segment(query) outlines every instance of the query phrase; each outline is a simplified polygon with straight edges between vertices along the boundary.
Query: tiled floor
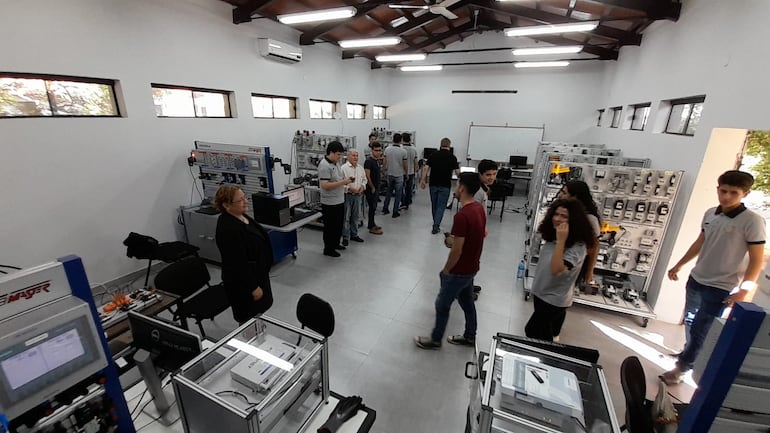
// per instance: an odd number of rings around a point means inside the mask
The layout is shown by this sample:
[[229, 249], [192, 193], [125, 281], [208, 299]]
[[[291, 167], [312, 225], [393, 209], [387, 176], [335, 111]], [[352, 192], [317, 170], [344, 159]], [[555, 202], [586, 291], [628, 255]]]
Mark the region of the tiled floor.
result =
[[[326, 299], [336, 309], [336, 331], [330, 339], [331, 389], [343, 395], [361, 395], [366, 404], [378, 412], [372, 432], [380, 433], [463, 432], [470, 383], [463, 375], [465, 362], [472, 358], [473, 349], [444, 344], [440, 351], [425, 351], [417, 348], [412, 340], [415, 335], [427, 335], [433, 326], [434, 316], [433, 302], [438, 289], [438, 273], [445, 262], [448, 250], [444, 247], [441, 235], [431, 235], [430, 205], [427, 193], [419, 190], [414, 204], [397, 219], [377, 213], [377, 221], [386, 232], [381, 237], [362, 232], [365, 243], [352, 243], [340, 259], [322, 256], [321, 232], [305, 228], [299, 235], [299, 251], [296, 259], [288, 258], [274, 267], [272, 276], [275, 304], [267, 314], [296, 325], [295, 306], [302, 293], [309, 292]], [[673, 364], [673, 359], [664, 355], [678, 350], [683, 342], [683, 328], [653, 320], [643, 329], [638, 321], [628, 316], [576, 306], [569, 310], [561, 339], [562, 343], [597, 348], [601, 354], [599, 363], [604, 367], [617, 415], [621, 421], [625, 412], [618, 367], [626, 356], [639, 355], [647, 374], [649, 398], [654, 397], [656, 376]], [[515, 285], [516, 268], [523, 252], [523, 243], [527, 235], [523, 214], [505, 212], [501, 223], [498, 212], [488, 221], [489, 235], [485, 242], [481, 268], [475, 282], [484, 288], [477, 303], [479, 321], [478, 346], [487, 351], [493, 334], [501, 331], [521, 335], [532, 308]], [[236, 326], [228, 310], [214, 324], [207, 322], [207, 332], [212, 337], [220, 337]], [[455, 302], [446, 335], [462, 332], [464, 322], [462, 312]], [[682, 384], [672, 392], [686, 402], [694, 389]], [[168, 430], [157, 425], [150, 426], [146, 431], [183, 431], [177, 423]], [[454, 211], [447, 211], [442, 229], [449, 230]], [[523, 198], [517, 195], [506, 207], [512, 209], [523, 204]]]

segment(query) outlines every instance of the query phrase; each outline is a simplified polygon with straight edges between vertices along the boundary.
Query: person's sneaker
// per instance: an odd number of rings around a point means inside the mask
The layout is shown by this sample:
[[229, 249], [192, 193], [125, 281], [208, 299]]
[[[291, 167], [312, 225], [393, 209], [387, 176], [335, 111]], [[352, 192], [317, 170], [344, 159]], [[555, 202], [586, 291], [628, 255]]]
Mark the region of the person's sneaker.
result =
[[475, 285], [473, 287], [473, 292], [476, 293], [482, 292], [480, 291], [482, 290], [481, 286]]
[[382, 212], [383, 215], [386, 215], [390, 213], [388, 209], [383, 209]]
[[342, 247], [343, 246], [347, 247], [349, 245], [349, 241], [347, 239], [343, 239], [342, 243]]
[[338, 252], [333, 250], [329, 251], [325, 251], [324, 250], [323, 255], [333, 257], [339, 257], [342, 255]]
[[658, 377], [668, 385], [671, 386], [679, 384], [684, 380], [685, 373], [680, 370], [676, 367], [673, 369], [665, 372]]
[[396, 212], [395, 211], [392, 215], [392, 218], [398, 218], [400, 215], [400, 213]]
[[408, 210], [409, 208], [409, 206], [407, 205], [401, 205], [399, 208], [399, 210]]
[[346, 248], [346, 247], [342, 245], [338, 245], [334, 247], [334, 250], [345, 250]]
[[363, 243], [364, 241], [363, 239], [357, 236], [353, 237], [352, 236], [350, 240], [356, 242]]
[[436, 350], [441, 348], [441, 343], [433, 341], [430, 337], [424, 336], [419, 336], [414, 338], [415, 344], [420, 348], [425, 349]]
[[440, 232], [440, 229], [434, 227], [431, 232], [432, 234], [436, 234]]
[[447, 338], [447, 341], [452, 344], [458, 345], [471, 346], [475, 346], [475, 339], [469, 339], [465, 337], [462, 335], [455, 335]]
[[383, 234], [383, 230], [379, 227], [376, 227], [369, 229], [369, 233], [377, 235], [381, 235]]

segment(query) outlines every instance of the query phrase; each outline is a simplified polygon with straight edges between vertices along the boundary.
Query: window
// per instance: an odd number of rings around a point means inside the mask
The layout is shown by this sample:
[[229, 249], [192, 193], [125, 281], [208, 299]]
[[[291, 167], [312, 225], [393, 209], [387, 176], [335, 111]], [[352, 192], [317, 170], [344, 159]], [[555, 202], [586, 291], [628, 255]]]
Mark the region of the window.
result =
[[256, 94], [252, 94], [251, 100], [252, 104], [253, 114], [255, 118], [278, 118], [282, 119], [297, 118], [296, 111], [296, 104], [297, 98]]
[[601, 127], [602, 118], [604, 114], [605, 110], [603, 109], [599, 109], [598, 112], [597, 124], [596, 125], [597, 127]]
[[115, 117], [120, 115], [117, 104], [114, 87], [115, 81], [102, 79], [26, 74], [0, 74], [0, 117]]
[[633, 106], [633, 114], [631, 124], [631, 130], [636, 130], [640, 131], [644, 130], [648, 120], [651, 108], [651, 103], [645, 103], [643, 104], [638, 104]]
[[705, 96], [699, 96], [697, 97], [674, 100], [670, 100], [671, 106], [671, 112], [669, 116], [665, 131], [665, 133], [693, 136], [700, 120], [704, 100], [705, 102]]
[[347, 103], [347, 119], [365, 119], [366, 111], [366, 105], [361, 104]]
[[621, 118], [622, 107], [613, 107], [611, 108], [612, 114], [612, 121], [610, 127], [613, 128], [618, 128], [620, 124]]
[[387, 118], [387, 107], [374, 105], [373, 108], [373, 119], [376, 120], [383, 120]]
[[152, 91], [154, 104], [157, 117], [212, 117], [227, 118], [232, 117], [230, 106], [230, 91], [190, 88], [157, 84], [152, 84]]
[[332, 119], [336, 111], [336, 107], [337, 103], [332, 101], [314, 100], [309, 100], [310, 116], [311, 119]]

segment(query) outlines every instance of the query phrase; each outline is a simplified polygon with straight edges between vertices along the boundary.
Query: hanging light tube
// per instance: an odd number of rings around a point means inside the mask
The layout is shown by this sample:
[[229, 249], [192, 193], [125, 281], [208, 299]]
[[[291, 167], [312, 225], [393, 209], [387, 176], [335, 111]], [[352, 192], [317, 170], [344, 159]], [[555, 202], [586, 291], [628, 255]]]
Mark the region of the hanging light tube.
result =
[[573, 32], [581, 32], [593, 30], [599, 25], [598, 21], [590, 21], [592, 22], [568, 23], [564, 24], [531, 26], [511, 28], [505, 30], [506, 36], [512, 37], [536, 35], [553, 34]]
[[367, 47], [390, 46], [395, 45], [401, 42], [401, 37], [383, 37], [381, 38], [377, 38], [359, 39], [338, 41], [340, 47], [347, 49], [348, 48], [362, 48]]
[[514, 49], [512, 52], [514, 56], [538, 55], [555, 54], [571, 54], [578, 53], [583, 50], [583, 45], [577, 45], [573, 46], [560, 46], [548, 47], [528, 48], [524, 48]]
[[383, 55], [379, 55], [374, 58], [379, 62], [390, 62], [413, 61], [418, 61], [425, 60], [427, 56], [423, 53], [418, 53], [414, 54], [403, 54]]
[[400, 66], [400, 70], [404, 72], [413, 72], [434, 71], [439, 71], [443, 69], [443, 65], [422, 65], [420, 66]]
[[357, 11], [354, 6], [336, 8], [321, 10], [279, 15], [278, 20], [284, 24], [297, 24], [324, 21], [338, 20], [353, 17]]
[[527, 68], [550, 67], [565, 67], [569, 65], [569, 61], [544, 61], [540, 62], [520, 62], [514, 63], [514, 67], [519, 68]]

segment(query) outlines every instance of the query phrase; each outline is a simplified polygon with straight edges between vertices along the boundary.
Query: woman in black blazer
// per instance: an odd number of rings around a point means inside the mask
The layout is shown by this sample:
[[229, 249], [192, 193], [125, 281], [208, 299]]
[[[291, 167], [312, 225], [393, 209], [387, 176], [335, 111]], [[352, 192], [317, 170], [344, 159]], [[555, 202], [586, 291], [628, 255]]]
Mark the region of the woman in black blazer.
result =
[[272, 247], [266, 231], [252, 218], [246, 214], [248, 207], [248, 198], [240, 188], [230, 185], [219, 187], [215, 197], [215, 204], [222, 212], [218, 218], [216, 232], [216, 243], [221, 255], [222, 280], [233, 312], [234, 319], [240, 324], [268, 310], [273, 303], [273, 299], [269, 276], [269, 271], [273, 263]]

